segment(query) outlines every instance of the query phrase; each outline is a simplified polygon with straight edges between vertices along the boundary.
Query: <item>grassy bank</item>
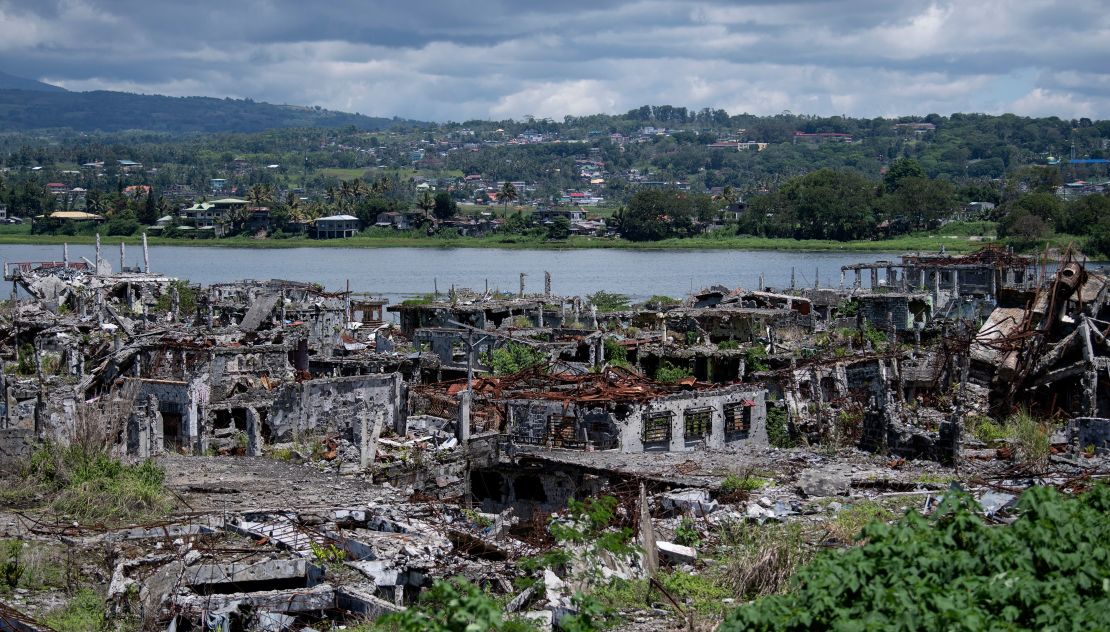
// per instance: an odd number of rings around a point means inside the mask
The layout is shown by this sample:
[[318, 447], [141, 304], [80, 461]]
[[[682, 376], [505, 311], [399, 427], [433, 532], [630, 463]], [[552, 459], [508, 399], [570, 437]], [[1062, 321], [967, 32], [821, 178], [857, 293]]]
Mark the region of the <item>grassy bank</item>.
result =
[[[250, 248], [336, 247], [341, 248], [486, 248], [564, 250], [602, 248], [637, 250], [764, 250], [797, 251], [885, 252], [938, 251], [942, 246], [949, 252], [970, 252], [982, 247], [986, 240], [962, 235], [938, 235], [920, 234], [882, 240], [839, 241], [729, 236], [708, 236], [647, 242], [634, 242], [618, 238], [574, 237], [564, 241], [555, 241], [511, 235], [496, 235], [485, 237], [429, 237], [424, 235], [400, 234], [387, 236], [361, 234], [347, 239], [319, 240], [303, 237], [264, 239], [237, 237], [218, 239], [168, 239], [153, 237], [148, 240], [151, 245]], [[0, 230], [0, 244], [46, 245], [67, 243], [78, 245], [95, 243], [95, 235], [33, 235], [23, 226], [20, 231]], [[141, 236], [102, 236], [103, 244], [118, 244], [121, 240], [132, 245], [141, 243]]]

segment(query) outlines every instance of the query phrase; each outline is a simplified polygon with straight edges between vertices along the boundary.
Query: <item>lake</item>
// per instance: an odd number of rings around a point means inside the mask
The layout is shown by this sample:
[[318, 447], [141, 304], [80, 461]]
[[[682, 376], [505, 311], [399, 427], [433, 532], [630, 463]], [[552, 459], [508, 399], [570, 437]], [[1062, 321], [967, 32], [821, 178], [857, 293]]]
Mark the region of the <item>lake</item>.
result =
[[[755, 288], [762, 272], [769, 286], [788, 287], [793, 267], [798, 286], [812, 286], [818, 273], [822, 286], [839, 285], [841, 265], [897, 258], [897, 254], [773, 251], [709, 250], [640, 251], [615, 249], [533, 250], [402, 248], [329, 248], [265, 249], [159, 246], [150, 248], [151, 271], [206, 284], [246, 279], [282, 279], [320, 283], [330, 290], [343, 290], [348, 280], [353, 291], [383, 295], [393, 302], [417, 294], [467, 287], [481, 291], [487, 284], [494, 289], [517, 292], [520, 272], [525, 272], [527, 292], [543, 292], [544, 271], [551, 272], [553, 293], [582, 296], [600, 290], [623, 293], [639, 300], [658, 294], [679, 297], [708, 285]], [[0, 259], [10, 261], [62, 260], [62, 245], [0, 245]], [[95, 258], [95, 246], [69, 245], [70, 261]], [[126, 252], [127, 266], [142, 265], [142, 247], [128, 245]], [[119, 244], [105, 244], [101, 253], [118, 270]]]

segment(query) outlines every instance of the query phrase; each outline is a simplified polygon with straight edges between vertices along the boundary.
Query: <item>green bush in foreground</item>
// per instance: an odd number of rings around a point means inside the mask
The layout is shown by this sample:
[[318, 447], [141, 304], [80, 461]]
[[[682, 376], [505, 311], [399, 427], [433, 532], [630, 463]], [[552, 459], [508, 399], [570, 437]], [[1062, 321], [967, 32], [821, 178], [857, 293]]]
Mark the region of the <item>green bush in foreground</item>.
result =
[[874, 522], [861, 532], [867, 543], [857, 548], [823, 554], [797, 574], [794, 592], [765, 598], [736, 610], [719, 629], [723, 632], [745, 630], [1077, 630], [1106, 629], [1110, 608], [1110, 486], [1100, 485], [1080, 497], [1063, 496], [1051, 488], [1031, 488], [1018, 503], [1019, 518], [1009, 526], [987, 527], [979, 517], [974, 499], [962, 492], [950, 492], [934, 516], [927, 518], [913, 512], [891, 525]]

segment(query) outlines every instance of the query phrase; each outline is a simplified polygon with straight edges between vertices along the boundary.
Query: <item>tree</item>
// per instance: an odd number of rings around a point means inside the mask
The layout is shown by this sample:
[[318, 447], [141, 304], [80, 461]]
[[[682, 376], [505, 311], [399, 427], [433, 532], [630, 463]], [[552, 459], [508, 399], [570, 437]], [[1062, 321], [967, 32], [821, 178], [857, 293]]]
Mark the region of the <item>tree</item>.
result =
[[620, 231], [622, 236], [633, 241], [653, 241], [678, 236], [688, 236], [691, 232], [696, 211], [689, 195], [676, 191], [647, 190], [638, 192], [631, 198], [621, 214], [620, 221]]
[[434, 201], [433, 212], [436, 218], [440, 220], [445, 220], [454, 216], [457, 212], [457, 204], [448, 192], [440, 192], [435, 195]]
[[791, 179], [779, 190], [777, 203], [781, 206], [782, 218], [775, 218], [793, 228], [794, 237], [808, 239], [829, 239], [841, 241], [865, 238], [873, 235], [875, 224], [874, 209], [875, 199], [873, 182], [854, 172], [823, 169], [798, 178]]
[[885, 196], [889, 202], [888, 211], [894, 219], [903, 219], [913, 228], [922, 229], [947, 216], [955, 205], [955, 189], [949, 182], [918, 177], [909, 177], [901, 179], [895, 193]]
[[559, 216], [554, 219], [548, 229], [548, 238], [554, 240], [564, 240], [569, 237], [571, 224], [569, 219], [563, 216]]
[[428, 190], [424, 190], [417, 200], [416, 203], [417, 207], [421, 209], [426, 216], [435, 208], [436, 204], [435, 198]]
[[153, 225], [159, 218], [158, 212], [159, 208], [158, 200], [155, 199], [153, 188], [148, 191], [142, 207], [138, 215], [138, 221], [144, 225]]
[[895, 161], [890, 167], [884, 176], [884, 186], [888, 192], [894, 192], [899, 188], [903, 180], [910, 178], [927, 178], [925, 171], [917, 161], [911, 158], [903, 158]]
[[512, 182], [506, 181], [500, 189], [498, 197], [504, 209], [507, 204], [518, 199], [518, 193]]

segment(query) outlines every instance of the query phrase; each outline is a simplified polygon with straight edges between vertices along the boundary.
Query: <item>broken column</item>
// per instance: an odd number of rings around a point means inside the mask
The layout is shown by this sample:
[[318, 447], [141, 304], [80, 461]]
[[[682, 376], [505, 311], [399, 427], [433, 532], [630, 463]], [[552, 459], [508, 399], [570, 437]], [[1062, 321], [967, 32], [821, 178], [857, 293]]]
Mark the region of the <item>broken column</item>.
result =
[[471, 417], [471, 404], [472, 392], [469, 387], [459, 393], [458, 413], [456, 423], [456, 437], [460, 445], [465, 449], [469, 441]]
[[247, 437], [246, 456], [260, 456], [262, 439], [261, 436], [261, 425], [260, 416], [256, 408], [249, 406], [246, 410], [246, 431]]

